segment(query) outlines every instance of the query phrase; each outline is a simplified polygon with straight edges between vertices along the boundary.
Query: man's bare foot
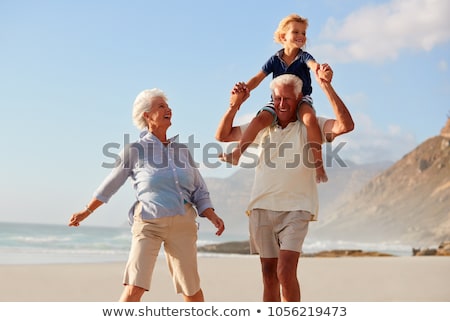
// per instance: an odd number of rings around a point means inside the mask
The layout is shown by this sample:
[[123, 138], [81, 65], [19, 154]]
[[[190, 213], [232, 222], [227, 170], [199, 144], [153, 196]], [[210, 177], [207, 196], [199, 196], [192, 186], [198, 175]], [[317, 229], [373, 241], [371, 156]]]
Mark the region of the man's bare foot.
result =
[[319, 183], [326, 183], [328, 180], [328, 178], [323, 166], [322, 164], [321, 166], [317, 167], [316, 170], [316, 182]]

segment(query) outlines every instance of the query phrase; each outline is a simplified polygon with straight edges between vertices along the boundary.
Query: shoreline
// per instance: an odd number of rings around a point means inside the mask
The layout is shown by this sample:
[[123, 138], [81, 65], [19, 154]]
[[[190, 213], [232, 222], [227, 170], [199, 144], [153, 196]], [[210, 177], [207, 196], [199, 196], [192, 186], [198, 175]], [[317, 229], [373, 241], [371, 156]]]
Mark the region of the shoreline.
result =
[[[123, 249], [119, 251], [112, 249], [99, 252], [94, 249], [90, 250], [75, 250], [30, 248], [26, 249], [18, 248], [0, 248], [0, 265], [22, 265], [55, 264], [74, 264], [105, 263], [122, 262], [127, 260], [128, 256], [128, 251]], [[316, 258], [325, 257], [330, 258], [343, 257], [419, 257], [450, 256], [450, 242], [442, 242], [437, 248], [423, 248], [419, 249], [411, 248], [411, 251], [407, 253], [405, 249], [399, 250], [394, 249], [376, 250], [367, 250], [356, 248], [340, 248], [314, 251], [309, 247], [301, 255], [302, 258]], [[226, 257], [226, 258], [243, 256], [244, 257], [251, 256], [248, 241], [232, 241], [228, 242], [198, 245], [198, 257]], [[160, 250], [160, 257], [164, 258], [163, 250]]]
[[[0, 265], [22, 265], [45, 264], [77, 264], [125, 262], [128, 257], [128, 248], [121, 247], [104, 249], [89, 248], [71, 249], [19, 247], [0, 247]], [[411, 248], [408, 253], [406, 248], [392, 247], [389, 248], [378, 245], [378, 247], [369, 247], [372, 245], [349, 245], [341, 244], [339, 248], [321, 250], [325, 247], [317, 247], [317, 244], [312, 247], [304, 247], [304, 251], [301, 255], [302, 258], [319, 258], [324, 257], [329, 258], [352, 257], [417, 257], [450, 256], [450, 241], [446, 241], [433, 248]], [[198, 257], [213, 257], [217, 258], [224, 257], [229, 258], [242, 256], [244, 257], [253, 256], [250, 252], [248, 240], [239, 241], [227, 241], [219, 243], [204, 243], [198, 245]], [[164, 253], [161, 248], [159, 257], [164, 258]], [[363, 246], [362, 248], [347, 248], [350, 246]], [[365, 250], [364, 246], [369, 246]]]
[[[415, 256], [450, 256], [450, 241], [443, 241], [435, 248], [421, 248], [417, 249], [412, 247], [409, 255], [404, 254], [400, 255], [392, 252], [375, 250], [351, 249], [334, 249], [315, 251], [317, 252], [306, 251], [302, 253], [302, 257], [344, 257], [349, 256], [353, 257], [355, 256], [359, 257], [363, 256], [370, 257], [377, 257], [400, 256], [404, 257]], [[249, 255], [250, 253], [249, 241], [232, 241], [228, 242], [209, 244], [198, 247], [198, 252], [218, 254], [234, 254]]]
[[[126, 262], [129, 254], [126, 252], [119, 254], [96, 254], [62, 253], [58, 252], [54, 253], [48, 252], [47, 253], [23, 251], [19, 252], [0, 252], [0, 267], [6, 265], [10, 266], [17, 265], [50, 265], [95, 264], [106, 264]], [[373, 251], [351, 250], [334, 250], [330, 251], [322, 251], [315, 253], [303, 253], [300, 258], [323, 258], [366, 257], [415, 257], [411, 255], [398, 255]], [[231, 251], [227, 252], [217, 251], [198, 251], [198, 258], [237, 258], [258, 257], [258, 255], [242, 252], [238, 252]], [[159, 256], [160, 260], [166, 259], [162, 250]]]
[[[5, 265], [35, 265], [58, 264], [92, 264], [122, 262], [126, 262], [128, 256], [128, 252], [107, 252], [103, 253], [93, 252], [83, 253], [67, 251], [68, 252], [61, 251], [43, 250], [0, 249], [0, 266]], [[412, 257], [423, 256], [432, 257], [437, 256], [435, 252], [424, 251], [415, 255], [411, 252], [409, 255], [404, 252], [386, 252], [356, 249], [335, 249], [312, 252], [305, 252], [301, 254], [301, 258], [318, 258], [325, 257], [329, 258], [352, 257], [402, 257], [407, 258]], [[224, 243], [203, 245], [198, 247], [198, 258], [217, 258], [250, 257], [255, 255], [249, 253], [248, 247], [241, 247], [242, 242], [229, 242]], [[164, 255], [163, 250], [161, 250], [159, 257], [163, 259]]]

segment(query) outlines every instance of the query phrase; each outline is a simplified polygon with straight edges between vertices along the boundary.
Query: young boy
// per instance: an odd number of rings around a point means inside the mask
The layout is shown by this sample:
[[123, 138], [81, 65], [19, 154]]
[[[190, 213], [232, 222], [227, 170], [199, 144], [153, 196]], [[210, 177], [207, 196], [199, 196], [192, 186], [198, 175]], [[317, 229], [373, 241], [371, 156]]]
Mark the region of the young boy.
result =
[[[319, 127], [312, 104], [312, 99], [310, 95], [312, 91], [311, 82], [310, 69], [317, 73], [320, 66], [310, 54], [302, 50], [306, 42], [306, 30], [308, 26], [308, 20], [295, 14], [292, 14], [281, 20], [277, 29], [274, 34], [274, 38], [276, 42], [282, 44], [283, 48], [274, 55], [267, 61], [259, 72], [246, 83], [246, 87], [250, 92], [254, 89], [263, 81], [265, 77], [272, 73], [274, 78], [282, 74], [293, 74], [299, 77], [303, 82], [303, 89], [302, 87], [303, 98], [298, 110], [298, 117], [305, 125], [307, 129], [307, 138], [314, 160], [313, 160], [316, 170], [316, 179], [317, 183], [324, 182], [328, 180], [323, 164], [321, 147], [322, 139]], [[222, 154], [218, 157], [224, 161], [232, 164], [237, 165], [241, 156], [248, 146], [252, 143], [259, 131], [271, 125], [276, 123], [276, 115], [274, 109], [273, 101], [271, 101], [258, 112], [249, 125], [238, 144], [229, 154]]]

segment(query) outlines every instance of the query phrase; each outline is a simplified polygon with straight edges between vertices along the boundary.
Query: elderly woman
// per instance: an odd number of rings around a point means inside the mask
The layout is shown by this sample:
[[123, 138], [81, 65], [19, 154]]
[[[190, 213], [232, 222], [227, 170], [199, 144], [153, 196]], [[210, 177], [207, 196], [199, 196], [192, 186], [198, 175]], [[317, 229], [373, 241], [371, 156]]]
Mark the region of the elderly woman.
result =
[[125, 287], [119, 301], [139, 301], [144, 293], [150, 289], [151, 279], [155, 263], [162, 243], [176, 292], [182, 294], [185, 301], [204, 301], [197, 265], [197, 228], [196, 221], [197, 213], [202, 217], [208, 218], [217, 229], [216, 235], [221, 235], [224, 230], [224, 224], [221, 218], [214, 212], [206, 185], [194, 163], [187, 147], [167, 138], [167, 130], [171, 124], [172, 111], [168, 105], [166, 95], [159, 89], [143, 90], [136, 98], [133, 108], [133, 120], [138, 129], [145, 129], [138, 141], [129, 145], [122, 151], [120, 159], [110, 174], [98, 188], [84, 210], [72, 215], [68, 226], [77, 226], [101, 205], [107, 202], [111, 197], [125, 182], [128, 178], [132, 180], [137, 199], [130, 211], [129, 215], [132, 226], [132, 242], [129, 257], [124, 274], [123, 283]]

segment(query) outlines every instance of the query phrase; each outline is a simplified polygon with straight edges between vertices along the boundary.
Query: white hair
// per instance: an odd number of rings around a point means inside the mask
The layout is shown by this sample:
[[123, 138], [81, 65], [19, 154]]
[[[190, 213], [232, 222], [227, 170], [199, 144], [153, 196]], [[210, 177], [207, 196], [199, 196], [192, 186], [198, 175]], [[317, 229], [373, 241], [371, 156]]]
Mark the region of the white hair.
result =
[[150, 109], [153, 98], [158, 97], [162, 97], [167, 103], [167, 98], [165, 94], [162, 90], [155, 88], [151, 89], [147, 89], [140, 92], [135, 99], [133, 106], [132, 117], [134, 125], [139, 129], [143, 129], [147, 128], [147, 124], [143, 117], [144, 112], [149, 111]]
[[273, 92], [276, 87], [284, 85], [289, 85], [294, 87], [294, 92], [297, 98], [302, 92], [303, 83], [301, 79], [295, 75], [291, 74], [284, 74], [279, 76], [278, 76], [271, 81], [270, 84], [270, 88]]

